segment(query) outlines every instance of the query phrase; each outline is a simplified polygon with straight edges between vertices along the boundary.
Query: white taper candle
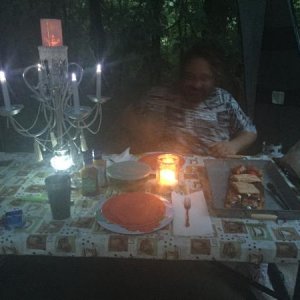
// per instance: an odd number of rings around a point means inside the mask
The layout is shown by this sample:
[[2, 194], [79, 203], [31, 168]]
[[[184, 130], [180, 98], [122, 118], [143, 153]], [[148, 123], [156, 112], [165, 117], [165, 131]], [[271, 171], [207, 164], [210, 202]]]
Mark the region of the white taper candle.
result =
[[72, 87], [74, 106], [75, 114], [79, 114], [80, 110], [79, 96], [78, 92], [78, 88], [76, 74], [74, 73], [72, 73]]
[[5, 74], [5, 72], [4, 71], [0, 71], [0, 80], [2, 88], [2, 92], [4, 100], [5, 109], [8, 111], [12, 110], [11, 109], [11, 104], [9, 95], [7, 85]]
[[42, 68], [41, 64], [37, 64], [38, 76], [38, 85], [39, 91], [42, 95], [42, 88], [43, 84], [42, 79]]
[[101, 64], [97, 64], [96, 71], [96, 98], [99, 100], [101, 100], [101, 73], [102, 71]]

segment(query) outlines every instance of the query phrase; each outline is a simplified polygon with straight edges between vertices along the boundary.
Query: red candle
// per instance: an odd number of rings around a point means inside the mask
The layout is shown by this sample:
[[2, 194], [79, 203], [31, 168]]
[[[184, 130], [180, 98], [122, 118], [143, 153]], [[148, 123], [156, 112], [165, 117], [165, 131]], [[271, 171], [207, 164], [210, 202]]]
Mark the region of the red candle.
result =
[[40, 21], [41, 29], [42, 41], [42, 45], [46, 47], [58, 47], [63, 45], [62, 28], [61, 24], [61, 20], [57, 19], [41, 19]]

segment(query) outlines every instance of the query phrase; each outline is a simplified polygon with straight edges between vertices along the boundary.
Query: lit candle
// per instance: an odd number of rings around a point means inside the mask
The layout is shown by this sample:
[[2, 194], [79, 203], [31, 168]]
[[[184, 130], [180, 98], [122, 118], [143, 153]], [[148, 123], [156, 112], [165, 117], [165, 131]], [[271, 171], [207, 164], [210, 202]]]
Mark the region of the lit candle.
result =
[[163, 185], [173, 185], [177, 184], [177, 180], [176, 178], [175, 171], [173, 170], [164, 169], [160, 170], [160, 184]]
[[74, 106], [75, 114], [79, 114], [80, 110], [79, 98], [77, 82], [76, 74], [74, 73], [72, 73], [72, 87]]
[[101, 100], [101, 74], [102, 70], [101, 68], [101, 64], [97, 64], [96, 73], [96, 98], [99, 100]]
[[40, 93], [42, 93], [42, 83], [43, 85], [42, 80], [42, 71], [41, 67], [42, 68], [41, 64], [37, 64], [38, 74], [38, 85]]
[[50, 159], [50, 163], [53, 168], [57, 171], [63, 171], [68, 169], [73, 165], [73, 161], [71, 155], [70, 157], [69, 153], [65, 153], [64, 151], [57, 151], [54, 156]]
[[41, 28], [42, 42], [43, 46], [48, 47], [58, 47], [63, 45], [62, 28], [61, 24], [61, 20], [55, 19], [41, 19], [40, 22]]
[[158, 182], [160, 185], [167, 186], [173, 186], [177, 184], [178, 182], [178, 157], [174, 155], [170, 154], [163, 154], [158, 157], [158, 161], [157, 172], [158, 170], [157, 176]]
[[2, 89], [2, 93], [3, 95], [5, 108], [7, 111], [11, 111], [11, 106], [10, 99], [8, 91], [7, 84], [6, 80], [5, 73], [4, 71], [0, 71], [0, 78]]

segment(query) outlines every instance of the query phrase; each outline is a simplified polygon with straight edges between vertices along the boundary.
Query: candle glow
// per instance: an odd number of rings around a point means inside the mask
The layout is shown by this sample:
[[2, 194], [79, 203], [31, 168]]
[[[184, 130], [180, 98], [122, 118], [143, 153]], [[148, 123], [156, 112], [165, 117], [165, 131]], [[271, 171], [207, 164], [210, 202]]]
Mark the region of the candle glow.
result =
[[76, 114], [79, 114], [80, 110], [79, 98], [77, 82], [76, 74], [74, 73], [72, 73], [72, 78], [71, 76], [72, 83], [73, 97], [74, 105], [74, 109]]
[[72, 73], [71, 78], [72, 78], [72, 82], [76, 82], [77, 80], [76, 74], [74, 73]]
[[102, 69], [101, 64], [97, 64], [96, 71], [96, 97], [99, 101], [101, 98], [101, 75]]
[[42, 42], [43, 46], [48, 47], [58, 47], [63, 45], [62, 28], [61, 24], [61, 20], [55, 19], [41, 19], [40, 22], [41, 28]]
[[157, 171], [158, 169], [157, 178], [159, 184], [165, 186], [173, 186], [177, 184], [178, 182], [178, 157], [174, 155], [170, 154], [163, 154], [158, 157], [158, 164]]
[[177, 180], [175, 175], [175, 171], [173, 170], [162, 169], [161, 171], [160, 169], [160, 184], [163, 185], [172, 185], [177, 184]]
[[41, 94], [42, 92], [42, 83], [43, 85], [42, 80], [42, 68], [41, 64], [37, 64], [38, 76], [38, 87]]
[[8, 112], [9, 111], [11, 110], [11, 106], [9, 94], [8, 92], [6, 78], [5, 73], [4, 71], [0, 71], [0, 80], [2, 88], [2, 92], [4, 101], [5, 108]]
[[1, 83], [4, 82], [6, 82], [6, 77], [4, 71], [0, 71], [0, 79]]
[[57, 155], [53, 157], [52, 157], [50, 161], [51, 165], [55, 170], [59, 171], [63, 171], [68, 169], [73, 165], [73, 161], [71, 157], [72, 156], [66, 155], [60, 155], [62, 156]]
[[101, 73], [102, 71], [101, 64], [97, 64], [96, 73]]

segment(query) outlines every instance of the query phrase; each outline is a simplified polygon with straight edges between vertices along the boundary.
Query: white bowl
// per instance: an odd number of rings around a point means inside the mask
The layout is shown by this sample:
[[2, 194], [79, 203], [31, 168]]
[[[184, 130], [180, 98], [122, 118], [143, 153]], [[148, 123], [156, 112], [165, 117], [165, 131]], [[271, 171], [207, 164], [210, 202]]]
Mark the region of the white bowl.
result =
[[107, 168], [106, 172], [108, 177], [112, 179], [120, 180], [125, 181], [134, 181], [143, 179], [147, 177], [151, 172], [151, 168], [146, 164], [141, 162], [135, 161], [126, 161], [122, 162], [118, 162], [113, 164], [109, 167]]

